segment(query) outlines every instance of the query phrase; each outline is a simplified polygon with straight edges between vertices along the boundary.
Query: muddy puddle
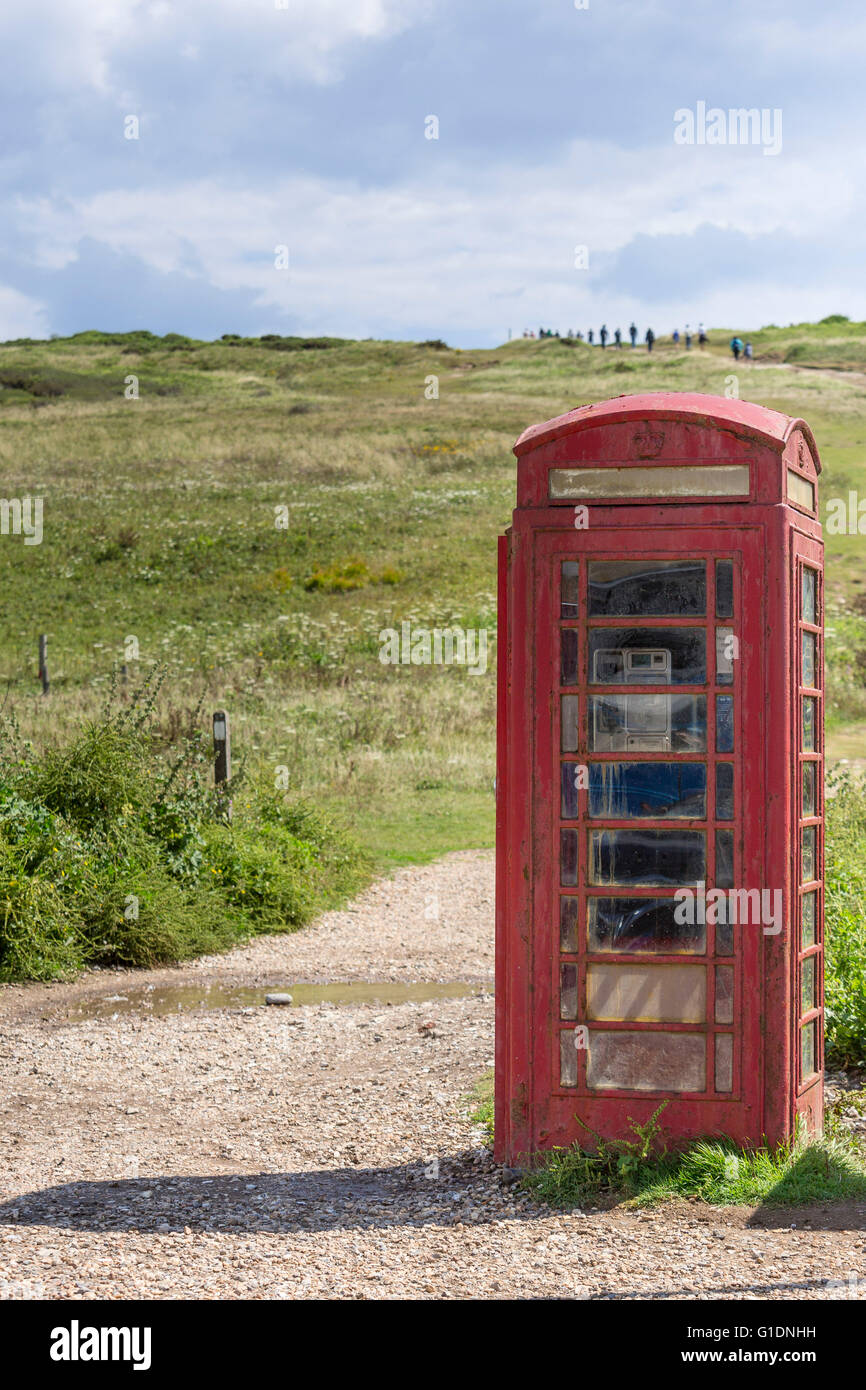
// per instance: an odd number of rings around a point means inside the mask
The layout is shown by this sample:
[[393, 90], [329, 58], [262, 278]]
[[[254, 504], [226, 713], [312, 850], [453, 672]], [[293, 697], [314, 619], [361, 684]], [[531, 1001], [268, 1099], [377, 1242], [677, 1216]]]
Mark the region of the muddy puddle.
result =
[[[452, 982], [350, 982], [321, 984], [299, 983], [280, 984], [264, 987], [205, 985], [201, 986], [141, 986], [76, 1002], [66, 1013], [71, 1020], [107, 1017], [129, 1013], [143, 1013], [156, 1016], [185, 1012], [261, 1007], [290, 1008], [326, 1003], [338, 1006], [371, 1003], [385, 1005], [441, 1000], [491, 992], [492, 986], [456, 980]], [[268, 1003], [268, 996], [274, 997], [281, 1002]], [[291, 995], [291, 1004], [283, 1002], [286, 995]]]

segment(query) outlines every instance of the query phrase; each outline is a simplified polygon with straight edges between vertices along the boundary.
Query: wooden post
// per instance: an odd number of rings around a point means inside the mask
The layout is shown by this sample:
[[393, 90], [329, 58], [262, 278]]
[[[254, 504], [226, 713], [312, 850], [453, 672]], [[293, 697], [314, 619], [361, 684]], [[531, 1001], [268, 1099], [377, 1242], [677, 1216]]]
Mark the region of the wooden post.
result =
[[214, 773], [215, 787], [222, 797], [225, 819], [231, 820], [232, 809], [230, 800], [221, 790], [231, 779], [231, 747], [229, 718], [226, 711], [216, 711], [213, 715]]
[[38, 672], [41, 682], [43, 695], [48, 695], [50, 688], [50, 684], [47, 669], [47, 635], [41, 634], [39, 638], [38, 646], [39, 650], [39, 667]]

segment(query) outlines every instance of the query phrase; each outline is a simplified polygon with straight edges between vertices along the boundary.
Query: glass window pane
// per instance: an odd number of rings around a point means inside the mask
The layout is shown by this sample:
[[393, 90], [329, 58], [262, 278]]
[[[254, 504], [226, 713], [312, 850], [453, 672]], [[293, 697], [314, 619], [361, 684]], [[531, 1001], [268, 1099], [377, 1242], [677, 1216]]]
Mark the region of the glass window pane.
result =
[[622, 497], [658, 497], [666, 500], [672, 497], [747, 497], [750, 489], [750, 472], [748, 464], [724, 464], [704, 465], [692, 462], [669, 466], [626, 466], [551, 468], [548, 474], [548, 497], [559, 500]]
[[717, 560], [715, 567], [716, 595], [716, 618], [728, 618], [733, 616], [733, 562], [729, 560]]
[[802, 764], [802, 814], [805, 817], [816, 815], [816, 777], [817, 765], [813, 762], [807, 762]]
[[590, 562], [588, 572], [588, 609], [590, 616], [682, 616], [703, 615], [706, 611], [706, 561], [700, 560], [660, 560], [601, 562]]
[[560, 1032], [560, 1085], [565, 1086], [577, 1086], [577, 1052], [575, 1046], [575, 1030], [568, 1029]]
[[800, 1013], [805, 1014], [816, 1007], [816, 959], [814, 955], [805, 959], [801, 964], [801, 990]]
[[734, 804], [733, 782], [734, 770], [732, 763], [722, 762], [716, 764], [715, 813], [717, 820], [732, 820], [734, 812], [733, 808]]
[[593, 818], [628, 819], [645, 817], [654, 818], [660, 817], [702, 819], [706, 816], [706, 764], [683, 762], [606, 762], [589, 764], [588, 814]]
[[717, 695], [716, 700], [716, 751], [722, 753], [734, 752], [733, 695]]
[[706, 967], [702, 965], [642, 965], [590, 963], [587, 967], [587, 1018], [600, 1021], [629, 1021], [699, 1023], [706, 1019]]
[[809, 882], [817, 878], [816, 831], [815, 825], [801, 828], [801, 882]]
[[587, 1064], [587, 1084], [592, 1089], [623, 1089], [647, 1091], [704, 1091], [706, 1083], [706, 1055], [704, 1038], [702, 1034], [675, 1032], [615, 1030], [606, 1031], [590, 1030]]
[[728, 915], [726, 911], [719, 911], [718, 920], [715, 926], [715, 955], [725, 957], [734, 955], [734, 936], [733, 932], [734, 924], [732, 919], [728, 921]]
[[787, 496], [789, 500], [809, 511], [815, 511], [815, 490], [814, 485], [811, 481], [792, 469], [787, 469]]
[[715, 631], [716, 651], [716, 683], [720, 685], [729, 685], [733, 683], [733, 659], [736, 648], [732, 627], [717, 627]]
[[801, 685], [816, 689], [816, 638], [815, 634], [803, 631], [801, 635], [802, 641], [802, 656]]
[[673, 898], [599, 897], [588, 900], [588, 945], [590, 951], [631, 953], [654, 952], [669, 954], [703, 954], [706, 949], [706, 927], [698, 923], [680, 923], [675, 918], [677, 904]]
[[582, 765], [577, 763], [565, 762], [561, 764], [561, 818], [566, 819], [576, 819], [579, 813], [579, 782], [582, 778]]
[[579, 611], [578, 596], [579, 562], [575, 561], [561, 563], [561, 618], [578, 618]]
[[577, 882], [578, 862], [578, 844], [577, 831], [573, 829], [560, 829], [560, 881], [563, 886], [576, 886]]
[[816, 895], [814, 891], [802, 896], [801, 903], [801, 949], [806, 949], [815, 943], [816, 937]]
[[578, 918], [579, 898], [570, 896], [562, 896], [560, 900], [560, 951], [571, 953], [578, 951]]
[[561, 632], [561, 684], [566, 686], [576, 684], [578, 680], [579, 629], [573, 628], [563, 628]]
[[732, 888], [734, 884], [734, 859], [733, 830], [716, 830], [715, 835], [716, 867], [715, 872], [715, 886], [721, 888]]
[[715, 1023], [733, 1023], [734, 994], [734, 971], [732, 966], [717, 966], [715, 970]]
[[611, 628], [593, 628], [589, 635], [589, 679], [592, 684], [666, 685], [701, 684], [706, 680], [705, 633], [703, 628]]
[[687, 830], [622, 829], [591, 831], [589, 837], [590, 863], [590, 883], [603, 886], [621, 884], [652, 886], [694, 884], [706, 878], [706, 844], [703, 832]]
[[816, 572], [811, 569], [804, 567], [802, 573], [802, 605], [801, 609], [802, 621], [816, 625]]
[[604, 752], [632, 751], [637, 752], [702, 752], [706, 750], [706, 696], [632, 693], [631, 694], [590, 696], [589, 701], [588, 732], [590, 750]]
[[717, 1034], [715, 1038], [715, 1091], [722, 1093], [732, 1092], [733, 1087], [733, 1034]]
[[564, 1020], [576, 1020], [577, 1016], [578, 995], [577, 990], [577, 965], [573, 963], [561, 963], [560, 972], [560, 1017]]
[[716, 763], [716, 820], [734, 820], [734, 763]]
[[561, 748], [563, 752], [573, 752], [578, 750], [579, 726], [579, 697], [575, 695], [566, 695], [561, 697]]
[[812, 697], [804, 697], [802, 701], [802, 747], [804, 751], [817, 751], [816, 736], [816, 699]]
[[816, 1021], [814, 1020], [804, 1025], [800, 1030], [801, 1083], [816, 1072]]

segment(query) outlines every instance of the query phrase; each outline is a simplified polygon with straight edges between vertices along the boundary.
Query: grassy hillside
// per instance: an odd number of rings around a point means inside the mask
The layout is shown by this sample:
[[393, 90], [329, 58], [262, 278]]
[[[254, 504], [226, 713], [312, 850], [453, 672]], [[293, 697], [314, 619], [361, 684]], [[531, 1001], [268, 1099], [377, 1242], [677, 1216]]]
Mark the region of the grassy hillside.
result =
[[[407, 619], [424, 626], [495, 627], [495, 538], [509, 520], [514, 490], [513, 438], [527, 425], [593, 399], [646, 390], [698, 390], [722, 395], [733, 365], [721, 330], [705, 352], [686, 352], [661, 339], [651, 357], [642, 349], [602, 350], [555, 340], [517, 340], [491, 351], [457, 351], [443, 345], [278, 338], [199, 343], [174, 335], [84, 333], [70, 339], [0, 345], [0, 497], [45, 496], [44, 541], [30, 548], [11, 536], [0, 539], [0, 700], [40, 747], [101, 705], [115, 668], [125, 659], [132, 675], [156, 661], [168, 671], [155, 716], [166, 742], [190, 729], [221, 705], [232, 714], [235, 751], [265, 781], [287, 766], [291, 789], [341, 811], [380, 861], [399, 862], [493, 841], [494, 650], [485, 676], [470, 676], [464, 668], [382, 666], [378, 633]], [[757, 360], [737, 366], [741, 397], [807, 416], [817, 435], [826, 466], [824, 496], [866, 486], [866, 382], [855, 372], [866, 363], [866, 325], [832, 322], [752, 333]], [[829, 537], [830, 655], [832, 752], [858, 757], [866, 725], [863, 543], [848, 537]], [[38, 633], [48, 633], [51, 696], [41, 698], [36, 674]], [[439, 399], [425, 399], [425, 380], [438, 377]]]
[[[843, 315], [835, 314], [827, 317], [817, 324], [804, 323], [785, 326], [770, 325], [748, 335], [756, 352], [763, 361], [790, 364], [807, 367], [859, 371], [866, 369], [866, 323], [853, 322]], [[741, 329], [727, 332], [720, 331], [718, 337], [729, 342], [735, 331], [745, 338], [746, 333]]]

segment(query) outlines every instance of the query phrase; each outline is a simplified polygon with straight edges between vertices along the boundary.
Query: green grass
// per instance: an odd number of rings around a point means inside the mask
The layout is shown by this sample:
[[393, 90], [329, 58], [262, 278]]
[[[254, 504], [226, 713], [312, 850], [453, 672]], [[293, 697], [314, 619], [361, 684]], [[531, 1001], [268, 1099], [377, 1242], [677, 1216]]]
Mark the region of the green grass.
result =
[[386, 812], [379, 814], [373, 809], [368, 819], [355, 824], [354, 836], [378, 865], [387, 870], [414, 864], [427, 863], [454, 849], [483, 849], [493, 844], [495, 809], [493, 791], [455, 791], [439, 786], [416, 786], [409, 789], [402, 800], [394, 795]]
[[827, 948], [825, 966], [825, 1028], [827, 1061], [834, 1066], [866, 1065], [866, 901], [866, 796], [862, 779], [853, 776], [849, 769], [839, 767], [830, 773], [827, 789], [829, 793], [826, 805], [825, 902]]
[[484, 1127], [488, 1141], [492, 1143], [494, 1132], [494, 1071], [490, 1068], [476, 1083], [467, 1099], [471, 1122]]
[[[852, 1109], [862, 1116], [866, 1111], [866, 1089], [844, 1092], [825, 1114], [825, 1136], [811, 1140], [802, 1132], [789, 1144], [744, 1149], [724, 1138], [704, 1138], [680, 1149], [668, 1148], [662, 1119], [666, 1101], [643, 1126], [631, 1123], [632, 1138], [610, 1142], [587, 1130], [588, 1143], [555, 1148], [536, 1154], [521, 1181], [522, 1189], [539, 1201], [563, 1209], [597, 1203], [619, 1202], [638, 1207], [676, 1198], [697, 1198], [711, 1205], [752, 1205], [783, 1206], [866, 1198], [866, 1154], [846, 1123], [845, 1112]], [[470, 1121], [483, 1126], [492, 1145], [494, 1130], [494, 1073], [492, 1069], [482, 1074], [467, 1098]]]
[[[866, 323], [852, 321], [842, 314], [832, 314], [816, 324], [807, 322], [785, 326], [770, 325], [747, 335], [751, 341], [757, 357], [765, 360], [833, 370], [863, 370], [866, 366]], [[719, 336], [729, 341], [733, 334], [732, 330], [726, 334], [720, 332]]]
[[[462, 352], [439, 345], [286, 339], [194, 342], [178, 335], [93, 333], [62, 340], [0, 345], [0, 387], [0, 496], [44, 495], [46, 536], [37, 548], [5, 536], [0, 544], [0, 682], [25, 731], [39, 743], [97, 710], [112, 669], [136, 638], [141, 662], [164, 662], [170, 671], [157, 715], [167, 734], [199, 703], [231, 710], [236, 744], [267, 773], [287, 765], [293, 791], [338, 804], [385, 864], [408, 862], [423, 851], [428, 813], [437, 850], [493, 841], [489, 790], [494, 773], [495, 539], [510, 519], [514, 489], [513, 440], [527, 423], [624, 390], [697, 389], [721, 395], [731, 366], [724, 333], [712, 333], [709, 351], [687, 353], [660, 339], [656, 353], [601, 351], [556, 340], [518, 340], [491, 351]], [[833, 476], [866, 487], [866, 412], [859, 382], [740, 364], [741, 394], [811, 418]], [[844, 564], [829, 567], [830, 596], [843, 607], [837, 646], [831, 645], [831, 731], [842, 740], [866, 711], [858, 664], [866, 652], [863, 620], [853, 606], [866, 575], [855, 536], [832, 541]], [[475, 679], [459, 668], [393, 668], [378, 663], [379, 631], [405, 620], [425, 626], [485, 627], [490, 637], [488, 671]], [[36, 698], [36, 638], [43, 631], [49, 638], [50, 701]], [[831, 331], [859, 343], [854, 327], [815, 326], [814, 343], [825, 344]], [[439, 400], [424, 399], [428, 374], [439, 376]], [[124, 399], [124, 381], [136, 374], [141, 398]], [[60, 394], [37, 394], [49, 380]]]
[[[624, 391], [695, 390], [721, 395], [734, 367], [721, 329], [702, 353], [658, 339], [655, 353], [595, 349], [554, 339], [514, 341], [492, 350], [460, 351], [442, 344], [279, 338], [199, 342], [177, 335], [83, 333], [67, 339], [0, 344], [0, 497], [45, 496], [44, 541], [38, 547], [0, 536], [0, 702], [39, 752], [72, 744], [83, 726], [97, 718], [119, 661], [135, 672], [160, 663], [168, 675], [153, 709], [153, 739], [163, 752], [192, 732], [207, 732], [211, 710], [229, 709], [235, 750], [255, 784], [268, 786], [286, 768], [289, 796], [337, 815], [382, 869], [493, 841], [496, 537], [509, 522], [514, 499], [513, 441], [527, 424]], [[825, 458], [823, 498], [866, 488], [866, 397], [858, 371], [866, 362], [866, 325], [831, 321], [753, 332], [756, 362], [737, 364], [741, 396], [810, 420]], [[832, 757], [862, 758], [866, 729], [866, 558], [859, 536], [828, 536], [828, 749]], [[382, 666], [378, 632], [406, 620], [424, 626], [484, 627], [490, 638], [487, 672], [474, 678], [461, 667]], [[37, 637], [47, 632], [51, 695], [41, 699], [36, 671]], [[856, 842], [850, 842], [851, 871], [846, 940], [857, 935]], [[439, 378], [439, 399], [425, 399], [425, 378]], [[139, 400], [124, 398], [128, 376], [138, 377]]]
[[727, 1139], [703, 1138], [680, 1150], [667, 1150], [659, 1118], [662, 1106], [645, 1126], [632, 1125], [633, 1140], [605, 1141], [596, 1135], [592, 1149], [576, 1143], [567, 1148], [556, 1148], [539, 1155], [520, 1185], [539, 1201], [562, 1209], [613, 1200], [640, 1207], [675, 1198], [696, 1198], [714, 1206], [739, 1205], [784, 1206], [866, 1198], [866, 1163], [860, 1150], [836, 1118], [830, 1115], [825, 1137], [809, 1140], [801, 1135], [790, 1144], [743, 1149]]
[[842, 1140], [822, 1139], [806, 1144], [745, 1151], [726, 1140], [701, 1140], [682, 1152], [640, 1162], [625, 1176], [607, 1159], [575, 1147], [553, 1151], [540, 1161], [540, 1166], [522, 1179], [522, 1187], [540, 1201], [563, 1209], [611, 1198], [627, 1201], [631, 1206], [644, 1206], [675, 1198], [697, 1198], [715, 1206], [741, 1205], [791, 1206], [819, 1202], [866, 1198], [866, 1163]]
[[[45, 538], [37, 548], [5, 536], [0, 544], [0, 683], [24, 730], [40, 744], [96, 711], [115, 665], [135, 638], [142, 663], [165, 662], [170, 672], [156, 715], [167, 737], [204, 696], [205, 711], [225, 705], [232, 716], [235, 745], [268, 776], [285, 765], [293, 792], [335, 804], [373, 846], [382, 866], [472, 843], [492, 843], [494, 656], [483, 678], [457, 668], [385, 668], [379, 661], [379, 631], [407, 619], [423, 626], [485, 627], [492, 640], [495, 621], [495, 536], [507, 521], [511, 502], [510, 424], [504, 433], [499, 408], [476, 407], [457, 369], [461, 353], [409, 344], [186, 344], [133, 335], [92, 335], [59, 342], [0, 346], [0, 379], [55, 380], [62, 394], [23, 402], [19, 391], [0, 388], [0, 496], [45, 495]], [[37, 633], [48, 633], [52, 694], [46, 703], [34, 698]], [[443, 400], [425, 402], [423, 379], [432, 366], [442, 373]], [[113, 382], [113, 397], [94, 399], [83, 381]], [[139, 374], [140, 400], [123, 399], [124, 379]]]

